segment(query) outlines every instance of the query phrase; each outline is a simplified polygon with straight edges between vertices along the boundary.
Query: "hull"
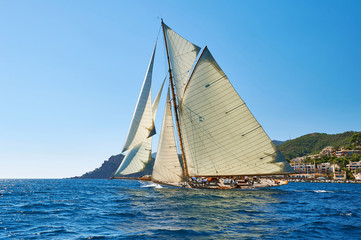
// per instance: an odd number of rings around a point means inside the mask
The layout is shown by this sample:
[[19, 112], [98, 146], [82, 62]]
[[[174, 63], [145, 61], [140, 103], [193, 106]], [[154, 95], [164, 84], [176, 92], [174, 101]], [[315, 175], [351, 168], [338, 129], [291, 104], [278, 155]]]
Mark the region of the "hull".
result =
[[289, 182], [286, 180], [280, 180], [263, 178], [256, 181], [239, 181], [235, 182], [227, 181], [220, 181], [215, 183], [209, 182], [202, 182], [192, 181], [175, 183], [165, 182], [151, 181], [158, 184], [171, 186], [175, 187], [179, 187], [195, 189], [247, 189], [262, 188], [280, 186], [285, 185]]
[[162, 182], [153, 180], [148, 176], [144, 176], [146, 177], [137, 178], [117, 177], [112, 179], [126, 179], [137, 180], [156, 183], [157, 184], [169, 186], [182, 188], [199, 189], [247, 189], [262, 188], [280, 186], [285, 185], [289, 182], [287, 180], [283, 180], [266, 178], [262, 178], [255, 180], [254, 179], [248, 180], [241, 180], [225, 179], [221, 178], [216, 181], [210, 181], [204, 182], [196, 180], [195, 181], [191, 180], [186, 182], [179, 182], [175, 183], [169, 182]]

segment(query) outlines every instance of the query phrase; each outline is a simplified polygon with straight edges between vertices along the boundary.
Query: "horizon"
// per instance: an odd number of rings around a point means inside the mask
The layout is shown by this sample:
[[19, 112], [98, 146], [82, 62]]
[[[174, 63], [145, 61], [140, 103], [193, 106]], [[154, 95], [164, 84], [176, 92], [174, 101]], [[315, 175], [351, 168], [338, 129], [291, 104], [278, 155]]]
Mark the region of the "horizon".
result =
[[[203, 48], [207, 45], [214, 57], [252, 113], [272, 140], [285, 141], [313, 133], [337, 134], [349, 131], [360, 132], [361, 104], [359, 98], [360, 80], [361, 34], [358, 30], [361, 24], [361, 2], [356, 1], [298, 2], [280, 1], [276, 3], [265, 1], [256, 2], [236, 1], [210, 3], [186, 1], [181, 3], [164, 1], [109, 1], [105, 3], [81, 0], [76, 2], [0, 1], [0, 53], [0, 179], [55, 179], [79, 176], [98, 167], [112, 155], [119, 154], [124, 143], [157, 35], [160, 29], [160, 17], [171, 28], [185, 38]], [[153, 99], [166, 73], [162, 38], [158, 39], [156, 62], [153, 77]], [[163, 112], [165, 95], [164, 90], [155, 124], [159, 130]], [[185, 8], [185, 3], [192, 4], [192, 9]], [[153, 147], [158, 145], [155, 137]]]
[[[0, 178], [0, 180], [15, 180], [13, 179], [20, 180], [26, 180], [35, 179], [39, 180], [56, 179], [73, 179], [73, 177], [80, 177], [85, 174], [89, 172], [93, 172], [96, 168], [85, 172], [78, 176], [54, 178], [39, 178], [35, 177], [23, 178]], [[333, 134], [321, 133], [316, 132], [312, 133], [310, 133], [297, 137], [293, 139], [285, 140], [272, 140], [274, 143], [274, 141], [278, 141], [282, 143], [280, 144], [275, 146], [278, 146], [286, 142], [291, 141], [304, 136], [312, 134], [322, 134], [333, 135], [342, 134], [348, 132], [352, 132], [359, 133], [356, 131], [345, 131], [347, 132]], [[111, 156], [102, 163], [102, 165], [105, 161], [109, 161], [111, 157], [119, 155], [124, 155], [123, 153], [119, 153]], [[154, 155], [158, 152], [152, 152], [151, 154], [152, 158], [156, 157]], [[100, 168], [100, 166], [96, 167], [99, 168]], [[79, 178], [77, 179], [81, 179], [83, 178]]]

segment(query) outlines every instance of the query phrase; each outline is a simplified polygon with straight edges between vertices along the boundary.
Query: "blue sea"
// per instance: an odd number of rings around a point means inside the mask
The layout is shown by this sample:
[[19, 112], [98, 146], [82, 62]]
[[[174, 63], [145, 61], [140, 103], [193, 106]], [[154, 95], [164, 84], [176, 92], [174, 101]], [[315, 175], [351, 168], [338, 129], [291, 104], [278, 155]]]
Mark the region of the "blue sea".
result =
[[218, 239], [361, 239], [361, 184], [313, 183], [290, 183], [285, 186], [266, 189], [246, 190], [197, 190], [167, 187], [131, 180], [102, 180], [60, 179], [58, 180], [0, 180], [0, 239]]

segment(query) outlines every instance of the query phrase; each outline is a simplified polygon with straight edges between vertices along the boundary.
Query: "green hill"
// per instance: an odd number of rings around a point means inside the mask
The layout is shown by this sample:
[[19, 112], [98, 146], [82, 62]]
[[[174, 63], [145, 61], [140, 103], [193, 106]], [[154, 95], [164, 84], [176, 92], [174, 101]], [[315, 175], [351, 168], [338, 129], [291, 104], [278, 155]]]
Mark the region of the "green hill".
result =
[[[293, 158], [312, 154], [316, 154], [320, 152], [324, 147], [328, 146], [332, 146], [336, 148], [346, 145], [350, 143], [351, 137], [355, 132], [344, 132], [346, 133], [336, 134], [314, 133], [302, 136], [295, 139], [284, 142], [275, 140], [273, 141], [278, 147], [278, 148], [288, 160]], [[122, 161], [125, 155], [120, 154], [118, 155], [112, 156], [106, 161], [98, 168], [92, 171], [86, 173], [81, 176], [73, 178], [98, 179], [107, 179], [111, 178]], [[131, 177], [139, 177], [145, 175], [151, 174], [154, 160], [156, 153], [152, 153], [152, 159], [145, 167], [144, 171], [127, 176]]]
[[320, 152], [324, 147], [328, 146], [332, 146], [337, 149], [345, 145], [349, 144], [351, 137], [356, 132], [350, 131], [339, 134], [335, 134], [315, 133], [305, 135], [289, 141], [285, 142], [278, 146], [278, 148], [288, 160], [292, 159], [296, 157], [299, 157], [312, 154], [316, 154]]

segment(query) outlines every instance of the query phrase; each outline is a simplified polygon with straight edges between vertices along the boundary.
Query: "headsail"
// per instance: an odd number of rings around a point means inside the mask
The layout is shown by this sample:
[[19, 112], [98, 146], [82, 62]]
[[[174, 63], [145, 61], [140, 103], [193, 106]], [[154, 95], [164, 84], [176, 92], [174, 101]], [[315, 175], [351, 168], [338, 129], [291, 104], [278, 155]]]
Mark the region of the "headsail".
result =
[[182, 98], [182, 95], [185, 87], [193, 65], [201, 48], [185, 39], [179, 35], [163, 23], [164, 25], [164, 31], [167, 43], [170, 60], [172, 66], [173, 76], [179, 102]]
[[137, 106], [134, 113], [132, 121], [125, 144], [122, 151], [123, 152], [134, 147], [153, 135], [155, 134], [154, 129], [154, 123], [152, 110], [151, 97], [151, 86], [154, 58], [156, 47], [155, 47], [150, 61], [141, 92], [139, 96]]
[[152, 178], [154, 180], [164, 182], [174, 182], [174, 183], [182, 181], [182, 168], [178, 157], [174, 134], [173, 121], [171, 106], [170, 94], [168, 88], [167, 100], [164, 113], [162, 127], [160, 135], [158, 148], [156, 157], [153, 169]]
[[[115, 174], [115, 177], [118, 177], [135, 173], [142, 171], [146, 165], [151, 159], [152, 141], [152, 137], [145, 140], [139, 144], [138, 144], [128, 151], [124, 159]], [[164, 84], [164, 80], [160, 89], [152, 105], [153, 117], [155, 122], [156, 113]], [[155, 133], [155, 128], [153, 130]]]
[[150, 137], [141, 143], [135, 146], [127, 152], [127, 153], [121, 164], [115, 174], [114, 177], [119, 177], [139, 172], [143, 170], [148, 162], [151, 160], [151, 152], [152, 138]]
[[274, 145], [233, 87], [224, 73], [214, 59], [206, 47], [202, 54], [185, 90], [183, 99], [180, 108], [181, 131], [182, 133], [189, 174], [195, 176], [250, 175], [273, 174], [279, 174], [293, 172], [293, 170], [284, 158], [276, 149]]

